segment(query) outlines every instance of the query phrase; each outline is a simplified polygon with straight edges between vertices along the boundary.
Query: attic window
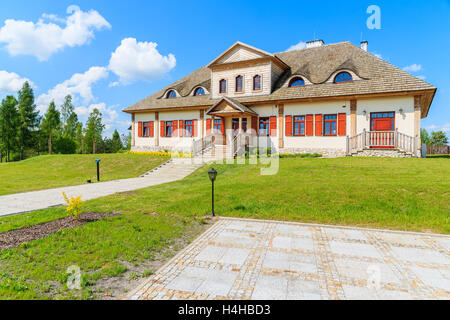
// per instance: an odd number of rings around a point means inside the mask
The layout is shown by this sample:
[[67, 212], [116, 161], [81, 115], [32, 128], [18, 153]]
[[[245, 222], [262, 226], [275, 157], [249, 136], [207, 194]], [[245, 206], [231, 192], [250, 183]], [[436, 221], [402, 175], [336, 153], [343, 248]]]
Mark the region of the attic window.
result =
[[236, 86], [235, 91], [238, 92], [242, 92], [243, 90], [243, 76], [240, 75], [236, 77]]
[[200, 96], [205, 95], [205, 90], [202, 88], [201, 87], [197, 88], [194, 92], [194, 96]]
[[351, 74], [347, 72], [341, 72], [337, 74], [334, 80], [334, 83], [349, 82], [353, 81]]
[[176, 98], [176, 92], [174, 90], [170, 90], [167, 94], [167, 98]]
[[304, 86], [305, 84], [304, 80], [300, 77], [296, 77], [292, 79], [289, 84], [289, 87], [291, 87]]
[[253, 77], [253, 90], [261, 90], [261, 76], [259, 75], [257, 75]]
[[220, 79], [219, 86], [219, 93], [226, 93], [227, 89], [227, 86], [226, 81], [227, 80], [223, 79], [221, 81]]

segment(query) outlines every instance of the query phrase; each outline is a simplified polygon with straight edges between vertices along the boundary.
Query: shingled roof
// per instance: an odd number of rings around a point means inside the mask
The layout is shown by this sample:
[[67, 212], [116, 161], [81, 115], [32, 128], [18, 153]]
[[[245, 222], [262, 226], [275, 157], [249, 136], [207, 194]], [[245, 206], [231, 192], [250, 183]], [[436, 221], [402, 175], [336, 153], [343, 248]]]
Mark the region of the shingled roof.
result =
[[[346, 96], [358, 96], [376, 94], [421, 91], [430, 91], [422, 117], [425, 117], [434, 95], [436, 88], [428, 83], [404, 71], [348, 42], [342, 42], [311, 48], [276, 53], [273, 55], [290, 67], [283, 73], [275, 84], [271, 94], [265, 95], [241, 97], [235, 99], [242, 104], [273, 101], [280, 101], [303, 98], [307, 99]], [[211, 106], [216, 103], [218, 99], [211, 99], [210, 94], [199, 96], [191, 96], [192, 90], [199, 85], [211, 91], [211, 71], [206, 65], [185, 77], [129, 107], [122, 111], [131, 113], [145, 110]], [[327, 82], [332, 74], [341, 69], [351, 70], [362, 79], [361, 80], [338, 84]], [[307, 78], [312, 84], [298, 87], [283, 87], [283, 83], [293, 75], [300, 75]], [[169, 89], [175, 89], [182, 97], [167, 99], [162, 98]]]

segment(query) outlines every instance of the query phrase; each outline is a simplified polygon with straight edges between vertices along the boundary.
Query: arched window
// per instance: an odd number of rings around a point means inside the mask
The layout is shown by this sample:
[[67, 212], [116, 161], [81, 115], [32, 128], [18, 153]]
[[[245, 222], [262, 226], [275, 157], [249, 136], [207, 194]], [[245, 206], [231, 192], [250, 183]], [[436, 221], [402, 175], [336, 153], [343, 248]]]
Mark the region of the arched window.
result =
[[261, 76], [259, 75], [257, 75], [253, 77], [253, 90], [261, 90]]
[[167, 94], [167, 98], [175, 98], [176, 96], [176, 92], [174, 90], [170, 90]]
[[198, 88], [194, 91], [194, 96], [198, 96], [205, 95], [205, 92], [203, 88], [200, 87]]
[[300, 77], [296, 77], [292, 79], [289, 84], [289, 87], [291, 87], [304, 86], [305, 84], [304, 80]]
[[337, 74], [334, 80], [334, 83], [346, 82], [350, 82], [353, 81], [351, 74], [347, 72], [341, 72]]
[[219, 93], [226, 93], [227, 89], [227, 86], [226, 81], [227, 80], [223, 79], [221, 81], [220, 79], [219, 86]]
[[243, 90], [243, 76], [240, 75], [236, 77], [236, 86], [235, 91], [238, 92], [242, 92]]

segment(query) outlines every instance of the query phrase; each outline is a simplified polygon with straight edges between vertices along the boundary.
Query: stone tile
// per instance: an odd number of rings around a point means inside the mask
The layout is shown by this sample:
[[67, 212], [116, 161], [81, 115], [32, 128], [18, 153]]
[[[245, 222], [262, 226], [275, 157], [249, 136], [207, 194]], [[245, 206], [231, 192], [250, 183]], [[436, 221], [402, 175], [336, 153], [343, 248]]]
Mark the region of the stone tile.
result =
[[287, 295], [287, 285], [288, 281], [286, 278], [274, 276], [270, 276], [260, 275], [257, 280], [254, 290], [253, 289], [252, 299], [259, 300], [282, 300], [286, 299]]
[[195, 278], [179, 276], [174, 279], [166, 285], [166, 288], [169, 289], [184, 291], [190, 291], [194, 292], [205, 280], [200, 278]]
[[213, 262], [217, 261], [223, 257], [227, 250], [228, 249], [224, 247], [214, 246], [207, 246], [197, 255], [196, 260], [210, 261]]
[[302, 300], [306, 299], [311, 300], [320, 300], [321, 298], [319, 283], [315, 281], [309, 281], [296, 279], [292, 279], [288, 281], [287, 300]]
[[361, 280], [368, 280], [371, 275], [373, 275], [372, 270], [379, 270], [380, 280], [381, 283], [391, 283], [400, 284], [402, 280], [398, 278], [393, 271], [391, 266], [383, 263], [373, 263], [364, 261], [339, 259], [335, 259], [335, 264], [338, 270], [340, 276]]
[[381, 259], [382, 258], [380, 254], [374, 246], [368, 244], [356, 243], [348, 243], [337, 241], [330, 241], [330, 247], [332, 252], [337, 254], [344, 255], [348, 255], [364, 257], [368, 257]]
[[238, 266], [242, 266], [247, 258], [251, 250], [247, 249], [235, 248], [228, 248], [225, 253], [218, 261], [219, 263], [234, 264]]
[[431, 250], [423, 249], [412, 248], [391, 246], [392, 250], [398, 258], [402, 260], [409, 261], [427, 263], [445, 264], [450, 265], [450, 260], [440, 253], [441, 252]]
[[404, 234], [385, 232], [376, 232], [375, 234], [379, 239], [387, 242], [393, 245], [397, 244], [402, 246], [410, 246], [431, 247], [423, 240], [423, 236], [419, 235], [414, 235]]

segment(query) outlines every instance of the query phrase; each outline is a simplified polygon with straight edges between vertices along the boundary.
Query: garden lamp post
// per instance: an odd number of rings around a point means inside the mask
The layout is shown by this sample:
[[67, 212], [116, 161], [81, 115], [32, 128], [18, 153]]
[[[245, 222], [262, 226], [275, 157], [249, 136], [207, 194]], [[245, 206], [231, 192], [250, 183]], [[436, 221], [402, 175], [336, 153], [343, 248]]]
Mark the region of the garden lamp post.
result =
[[215, 216], [214, 209], [214, 182], [216, 178], [217, 174], [217, 171], [212, 168], [208, 173], [210, 179], [212, 184], [212, 214], [213, 218]]
[[101, 159], [96, 159], [95, 162], [96, 160], [97, 168], [97, 180], [99, 183], [100, 179], [100, 163]]

